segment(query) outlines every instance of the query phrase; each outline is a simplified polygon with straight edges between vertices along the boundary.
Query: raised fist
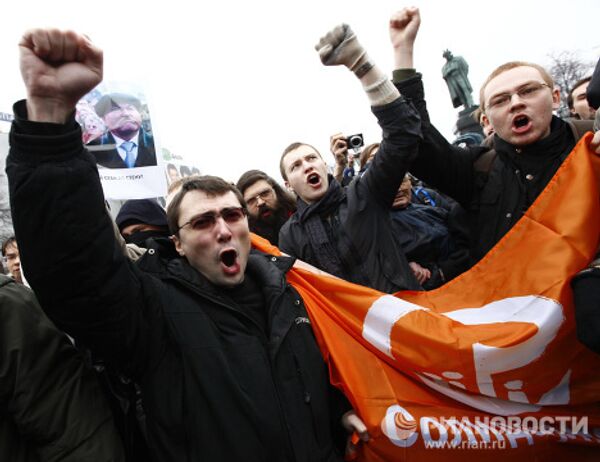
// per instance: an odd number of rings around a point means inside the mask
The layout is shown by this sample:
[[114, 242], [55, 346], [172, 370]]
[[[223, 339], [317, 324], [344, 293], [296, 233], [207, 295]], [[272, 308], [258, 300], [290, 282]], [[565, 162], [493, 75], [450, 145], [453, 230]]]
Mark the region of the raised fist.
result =
[[103, 52], [92, 43], [88, 37], [72, 31], [63, 31], [56, 29], [34, 29], [26, 32], [19, 43], [21, 74], [27, 90], [27, 106], [30, 120], [60, 123], [64, 123], [80, 98], [90, 91], [101, 82], [103, 69]]
[[351, 28], [346, 24], [342, 24], [337, 26], [320, 39], [315, 48], [318, 52], [321, 60], [325, 65], [344, 65], [354, 72], [360, 77], [374, 66], [370, 63], [364, 49], [357, 39]]
[[389, 25], [390, 39], [394, 48], [400, 47], [413, 46], [421, 22], [419, 9], [415, 7], [406, 7], [401, 10], [396, 12], [391, 16]]

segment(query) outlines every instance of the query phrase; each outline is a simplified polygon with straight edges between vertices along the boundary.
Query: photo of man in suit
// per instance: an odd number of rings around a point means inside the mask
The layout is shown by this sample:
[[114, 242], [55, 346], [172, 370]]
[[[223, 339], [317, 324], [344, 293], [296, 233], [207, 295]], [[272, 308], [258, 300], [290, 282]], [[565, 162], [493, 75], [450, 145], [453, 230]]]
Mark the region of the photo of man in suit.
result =
[[101, 97], [94, 106], [96, 113], [102, 118], [107, 130], [105, 134], [94, 140], [88, 145], [88, 149], [94, 154], [99, 165], [109, 168], [129, 168], [151, 166], [157, 165], [154, 141], [151, 133], [142, 127], [142, 105], [139, 99], [131, 95], [120, 93], [108, 93]]

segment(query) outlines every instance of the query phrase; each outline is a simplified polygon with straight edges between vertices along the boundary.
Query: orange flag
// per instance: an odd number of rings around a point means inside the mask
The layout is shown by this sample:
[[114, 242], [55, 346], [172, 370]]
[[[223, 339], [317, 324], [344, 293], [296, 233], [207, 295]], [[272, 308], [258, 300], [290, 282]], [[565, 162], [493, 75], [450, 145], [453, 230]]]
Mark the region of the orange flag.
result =
[[[359, 448], [359, 461], [423, 461], [506, 460], [507, 456], [523, 460], [600, 460], [600, 357], [583, 347], [576, 339], [572, 294], [569, 283], [573, 275], [590, 263], [600, 242], [600, 157], [588, 150], [591, 135], [584, 136], [525, 215], [475, 267], [439, 289], [429, 292], [402, 292], [391, 295], [295, 267], [287, 278], [303, 297], [323, 355], [330, 366], [331, 382], [342, 389], [367, 425], [371, 439]], [[280, 252], [260, 238], [253, 237], [253, 246], [270, 253]]]

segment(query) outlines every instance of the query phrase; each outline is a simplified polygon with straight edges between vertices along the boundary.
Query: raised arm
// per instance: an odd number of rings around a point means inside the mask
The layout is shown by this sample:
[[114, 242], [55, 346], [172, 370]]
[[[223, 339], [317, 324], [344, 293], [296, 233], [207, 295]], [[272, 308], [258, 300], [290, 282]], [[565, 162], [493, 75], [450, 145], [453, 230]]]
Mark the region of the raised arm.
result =
[[418, 154], [410, 167], [410, 171], [425, 182], [449, 195], [464, 206], [468, 206], [471, 199], [473, 179], [473, 162], [487, 148], [462, 149], [451, 145], [445, 138], [431, 123], [425, 99], [421, 74], [414, 69], [414, 45], [421, 22], [419, 9], [415, 7], [407, 7], [393, 14], [390, 19], [389, 30], [396, 68], [393, 77], [394, 84], [404, 96], [414, 104], [420, 115], [423, 140], [419, 147]]
[[389, 32], [394, 54], [394, 60], [396, 69], [414, 69], [413, 57], [414, 45], [421, 21], [419, 9], [415, 7], [407, 7], [391, 15], [390, 19]]
[[85, 36], [71, 31], [61, 31], [57, 29], [34, 29], [26, 32], [19, 43], [20, 53], [20, 68], [27, 92], [27, 102], [28, 120], [37, 122], [66, 123], [79, 100], [101, 82], [103, 69], [103, 52]]
[[420, 121], [416, 110], [405, 100], [383, 72], [376, 66], [357, 39], [350, 27], [344, 24], [336, 27], [322, 38], [316, 46], [322, 61], [326, 65], [345, 65], [359, 78], [362, 84], [383, 132], [383, 138], [376, 156], [371, 166], [361, 179], [373, 198], [383, 207], [390, 207], [394, 197], [410, 163], [416, 152], [421, 136]]
[[142, 311], [140, 274], [125, 258], [115, 238], [110, 219], [105, 209], [103, 194], [94, 158], [83, 148], [80, 129], [73, 117], [76, 102], [99, 83], [102, 77], [102, 51], [93, 45], [87, 37], [70, 31], [36, 29], [25, 33], [19, 45], [21, 53], [21, 69], [27, 92], [27, 100], [15, 104], [15, 120], [11, 132], [11, 149], [7, 163], [14, 227], [21, 249], [22, 260], [28, 279], [42, 306], [58, 326], [102, 356], [129, 359], [143, 342]]

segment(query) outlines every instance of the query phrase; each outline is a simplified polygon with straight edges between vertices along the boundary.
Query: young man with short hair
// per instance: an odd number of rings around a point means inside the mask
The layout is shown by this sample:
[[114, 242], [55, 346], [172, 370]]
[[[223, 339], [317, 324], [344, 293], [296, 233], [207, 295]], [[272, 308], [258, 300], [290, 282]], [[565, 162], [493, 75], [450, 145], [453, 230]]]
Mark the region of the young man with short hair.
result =
[[[553, 111], [559, 107], [560, 95], [548, 73], [538, 64], [517, 61], [504, 64], [491, 73], [480, 90], [480, 106], [494, 130], [493, 145], [462, 148], [452, 146], [430, 122], [425, 101], [421, 76], [413, 67], [413, 46], [420, 24], [419, 8], [409, 7], [395, 13], [390, 20], [390, 35], [397, 69], [394, 73], [394, 82], [399, 90], [413, 101], [420, 111], [424, 139], [419, 148], [419, 152], [410, 168], [411, 173], [459, 202], [467, 211], [470, 220], [472, 264], [481, 259], [518, 221], [544, 188], [573, 148], [585, 129], [591, 129], [591, 124], [580, 122], [578, 126], [553, 116]], [[600, 152], [598, 133], [592, 145]]]
[[575, 83], [569, 92], [567, 102], [572, 116], [581, 120], [595, 120], [596, 110], [589, 103], [587, 97], [587, 90], [592, 78], [590, 75], [589, 77], [581, 79]]
[[8, 238], [3, 242], [2, 247], [2, 256], [3, 258], [10, 276], [19, 284], [23, 284], [23, 281], [21, 273], [20, 258], [19, 248], [18, 247], [17, 242], [14, 236]]
[[297, 211], [281, 229], [279, 241], [281, 250], [340, 278], [388, 293], [392, 293], [405, 289], [417, 290], [421, 289], [407, 261], [392, 225], [389, 211], [399, 186], [416, 151], [421, 138], [419, 116], [414, 106], [405, 100], [387, 78], [372, 62], [348, 26], [340, 26], [333, 31], [347, 44], [343, 53], [327, 53], [326, 47], [322, 47], [321, 58], [325, 64], [346, 66], [359, 78], [368, 97], [373, 111], [383, 131], [383, 139], [369, 169], [344, 189], [329, 173], [325, 161], [314, 147], [305, 143], [293, 143], [284, 150], [280, 160], [280, 171], [287, 187], [297, 195]]

